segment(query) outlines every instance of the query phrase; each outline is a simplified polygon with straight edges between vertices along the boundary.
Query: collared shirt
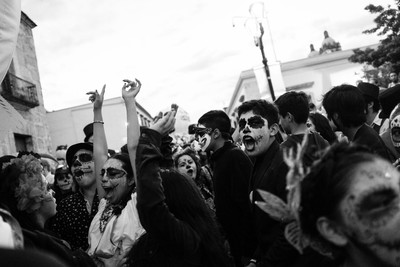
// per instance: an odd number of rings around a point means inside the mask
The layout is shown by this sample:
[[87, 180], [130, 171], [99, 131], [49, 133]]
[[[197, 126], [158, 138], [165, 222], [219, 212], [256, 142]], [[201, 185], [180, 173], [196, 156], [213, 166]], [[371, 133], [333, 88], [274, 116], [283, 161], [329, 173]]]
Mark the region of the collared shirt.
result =
[[88, 234], [90, 225], [93, 218], [96, 214], [98, 210], [99, 201], [97, 191], [91, 204], [84, 197], [84, 196], [81, 192], [77, 192], [62, 200], [57, 207], [57, 214], [49, 221], [48, 228], [70, 244], [72, 251], [79, 248], [86, 251], [88, 247]]

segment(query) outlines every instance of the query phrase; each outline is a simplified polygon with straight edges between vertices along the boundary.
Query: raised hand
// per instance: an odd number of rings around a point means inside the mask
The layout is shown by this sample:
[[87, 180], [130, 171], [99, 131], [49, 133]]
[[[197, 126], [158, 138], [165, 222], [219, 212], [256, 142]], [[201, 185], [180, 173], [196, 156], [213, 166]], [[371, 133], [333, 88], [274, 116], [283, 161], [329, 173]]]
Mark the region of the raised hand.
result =
[[89, 102], [90, 100], [93, 104], [93, 109], [101, 109], [102, 107], [106, 85], [104, 83], [102, 90], [100, 94], [99, 94], [97, 90], [88, 92], [85, 94], [89, 95]]
[[177, 110], [175, 109], [171, 109], [171, 111], [167, 112], [163, 117], [157, 120], [150, 128], [158, 132], [162, 135], [168, 134], [169, 133], [174, 129], [175, 121], [175, 117]]
[[137, 79], [134, 80], [136, 81], [132, 81], [128, 79], [125, 79], [123, 80], [124, 84], [122, 88], [122, 97], [126, 100], [133, 98], [135, 98], [139, 92], [141, 87], [141, 82]]

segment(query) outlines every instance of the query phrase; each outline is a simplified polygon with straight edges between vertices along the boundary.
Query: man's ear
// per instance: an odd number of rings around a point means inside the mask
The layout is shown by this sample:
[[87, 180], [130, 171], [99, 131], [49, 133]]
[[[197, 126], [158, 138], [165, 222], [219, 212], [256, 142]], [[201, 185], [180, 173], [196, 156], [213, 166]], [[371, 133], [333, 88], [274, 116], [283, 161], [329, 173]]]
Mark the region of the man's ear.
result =
[[221, 135], [221, 133], [219, 129], [218, 128], [214, 129], [214, 131], [212, 133], [213, 138], [214, 136], [214, 139], [218, 139]]
[[348, 242], [348, 238], [347, 237], [343, 232], [341, 228], [338, 224], [331, 220], [325, 217], [319, 217], [316, 223], [317, 228], [319, 232], [325, 239], [334, 244], [341, 247], [345, 246]]
[[288, 111], [286, 115], [287, 117], [289, 122], [294, 122], [294, 116], [289, 112]]
[[279, 125], [276, 123], [272, 124], [269, 128], [270, 128], [270, 136], [275, 136], [279, 131]]

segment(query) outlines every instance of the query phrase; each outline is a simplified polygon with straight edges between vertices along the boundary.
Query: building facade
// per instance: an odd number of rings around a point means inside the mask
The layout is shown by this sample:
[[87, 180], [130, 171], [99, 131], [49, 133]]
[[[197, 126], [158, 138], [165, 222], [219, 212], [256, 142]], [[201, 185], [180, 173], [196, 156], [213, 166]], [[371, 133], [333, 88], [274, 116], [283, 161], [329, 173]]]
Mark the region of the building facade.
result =
[[[86, 104], [47, 113], [47, 118], [49, 125], [51, 138], [54, 152], [58, 145], [65, 145], [69, 146], [76, 143], [83, 142], [85, 137], [83, 130], [85, 126], [93, 121], [93, 104], [91, 103]], [[102, 112], [108, 147], [111, 149], [118, 151], [127, 141], [126, 134], [127, 136], [126, 108], [122, 97], [117, 97], [115, 98], [107, 99], [103, 101], [103, 105]], [[139, 124], [143, 126], [149, 126], [153, 119], [151, 115], [138, 103], [137, 104]]]
[[[283, 84], [279, 82], [274, 88], [276, 98], [288, 91], [304, 91], [317, 106], [321, 103], [323, 95], [334, 86], [346, 83], [355, 85], [357, 81], [362, 80], [363, 72], [363, 64], [353, 63], [347, 59], [353, 54], [353, 49], [338, 51], [288, 62], [280, 64], [281, 73], [271, 72], [272, 81], [276, 80], [283, 81]], [[237, 109], [242, 102], [254, 99], [264, 99], [272, 101], [267, 89], [262, 89], [266, 87], [265, 75], [263, 79], [255, 67], [254, 69], [246, 70], [241, 73], [235, 88], [228, 107], [226, 108], [226, 112], [232, 120], [232, 124], [236, 127], [237, 113]], [[377, 45], [360, 48], [364, 49], [368, 47], [375, 49]]]
[[43, 102], [43, 97], [32, 30], [36, 25], [26, 14], [22, 12], [16, 49], [14, 53], [12, 62], [8, 71], [1, 84], [0, 91], [0, 124], [2, 125], [0, 129], [0, 155], [16, 154], [20, 151], [32, 151], [40, 153], [51, 153], [52, 146], [46, 114]]

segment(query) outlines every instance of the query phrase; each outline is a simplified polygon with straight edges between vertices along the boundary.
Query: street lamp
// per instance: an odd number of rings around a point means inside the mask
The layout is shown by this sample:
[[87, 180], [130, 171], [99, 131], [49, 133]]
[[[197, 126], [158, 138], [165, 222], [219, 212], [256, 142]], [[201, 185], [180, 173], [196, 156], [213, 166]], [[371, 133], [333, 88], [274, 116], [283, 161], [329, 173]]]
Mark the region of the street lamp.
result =
[[271, 78], [267, 59], [265, 55], [263, 41], [262, 39], [264, 34], [264, 29], [262, 24], [262, 20], [266, 18], [265, 14], [264, 3], [260, 2], [252, 3], [249, 8], [249, 12], [252, 17], [247, 20], [245, 24], [249, 29], [254, 37], [255, 45], [260, 48], [262, 56], [262, 63], [263, 63], [271, 96], [272, 101], [275, 101], [275, 96]]

